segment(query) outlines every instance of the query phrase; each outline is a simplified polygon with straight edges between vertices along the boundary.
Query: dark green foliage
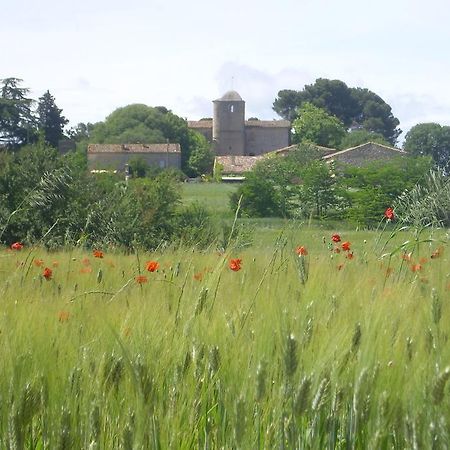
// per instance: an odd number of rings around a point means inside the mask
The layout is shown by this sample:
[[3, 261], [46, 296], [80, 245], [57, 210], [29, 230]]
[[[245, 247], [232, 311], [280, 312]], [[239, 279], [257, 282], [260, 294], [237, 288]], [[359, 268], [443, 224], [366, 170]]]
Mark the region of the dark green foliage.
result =
[[211, 150], [210, 145], [204, 136], [199, 133], [189, 129], [190, 154], [188, 162], [189, 175], [198, 176], [212, 173], [214, 162], [214, 155]]
[[104, 174], [93, 176], [87, 173], [85, 155], [74, 153], [59, 157], [56, 150], [42, 143], [26, 147], [14, 154], [0, 153], [1, 164], [0, 169], [0, 241], [9, 244], [16, 241], [31, 243], [41, 242], [49, 247], [55, 248], [64, 245], [109, 246], [156, 248], [162, 243], [182, 238], [198, 245], [208, 245], [213, 239], [211, 228], [206, 212], [200, 208], [179, 208], [180, 195], [175, 172], [164, 171], [152, 178], [133, 179], [128, 183], [114, 175]]
[[261, 177], [255, 173], [249, 173], [246, 178], [245, 182], [240, 186], [238, 190], [230, 196], [230, 204], [232, 209], [235, 210], [241, 197], [241, 204], [240, 213], [250, 217], [267, 217], [282, 216], [285, 212], [282, 206], [282, 198], [275, 185], [274, 180], [266, 179]]
[[365, 130], [382, 134], [387, 141], [394, 145], [401, 131], [398, 127], [399, 121], [393, 115], [390, 107], [381, 97], [367, 89], [359, 88], [350, 88], [342, 81], [319, 78], [312, 85], [306, 85], [302, 91], [288, 90], [283, 90], [278, 93], [278, 97], [274, 101], [273, 108], [280, 116], [291, 121], [298, 117], [298, 110], [306, 103], [310, 103], [317, 107], [325, 110], [330, 114], [336, 116], [347, 128], [360, 125]]
[[347, 189], [347, 194], [350, 205], [347, 213], [350, 220], [360, 225], [371, 226], [376, 225], [381, 219], [386, 208], [392, 206], [397, 197], [405, 191], [412, 188], [424, 179], [431, 166], [431, 160], [427, 158], [408, 158], [404, 157], [390, 161], [388, 165], [384, 162], [375, 162], [364, 168], [348, 167], [344, 170], [341, 185]]
[[239, 199], [242, 195], [241, 212], [252, 217], [265, 217], [274, 216], [289, 217], [301, 215], [308, 217], [312, 215], [323, 216], [330, 207], [337, 205], [338, 200], [334, 190], [334, 179], [326, 163], [319, 160], [321, 153], [313, 144], [300, 144], [298, 149], [283, 157], [277, 157], [269, 158], [258, 163], [252, 172], [247, 175], [244, 183], [231, 197], [231, 205], [234, 210]]
[[15, 78], [8, 78], [0, 80], [1, 84], [0, 91], [0, 145], [3, 145], [11, 149], [15, 149], [26, 143], [34, 142], [36, 139], [36, 121], [33, 115], [32, 110], [33, 100], [27, 97], [29, 89], [20, 87], [22, 80]]
[[370, 142], [378, 143], [384, 145], [390, 146], [391, 144], [386, 140], [382, 134], [361, 129], [357, 129], [349, 132], [344, 136], [340, 143], [339, 148], [342, 149], [346, 149], [351, 148]]
[[43, 96], [39, 98], [37, 110], [38, 120], [38, 128], [43, 134], [45, 141], [54, 148], [58, 148], [58, 141], [64, 137], [63, 130], [68, 121], [62, 114], [62, 109], [60, 109], [56, 106], [54, 97], [53, 97], [48, 90]]
[[305, 103], [298, 111], [298, 118], [293, 121], [294, 138], [294, 142], [299, 143], [305, 143], [309, 142], [326, 147], [335, 148], [339, 146], [341, 141], [345, 135], [346, 131], [342, 122], [337, 117], [330, 114], [324, 109], [317, 107], [310, 103]]
[[438, 167], [450, 170], [450, 126], [442, 126], [436, 123], [423, 123], [414, 126], [407, 134], [405, 140], [404, 149], [415, 156], [421, 156], [428, 155], [432, 157]]

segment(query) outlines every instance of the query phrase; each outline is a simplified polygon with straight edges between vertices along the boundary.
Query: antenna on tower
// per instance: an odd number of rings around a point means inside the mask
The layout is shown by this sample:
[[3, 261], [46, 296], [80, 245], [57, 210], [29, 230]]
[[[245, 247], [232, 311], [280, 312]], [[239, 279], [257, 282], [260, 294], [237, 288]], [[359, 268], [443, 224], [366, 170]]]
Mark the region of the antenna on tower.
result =
[[232, 76], [231, 79], [231, 90], [234, 90], [234, 76]]

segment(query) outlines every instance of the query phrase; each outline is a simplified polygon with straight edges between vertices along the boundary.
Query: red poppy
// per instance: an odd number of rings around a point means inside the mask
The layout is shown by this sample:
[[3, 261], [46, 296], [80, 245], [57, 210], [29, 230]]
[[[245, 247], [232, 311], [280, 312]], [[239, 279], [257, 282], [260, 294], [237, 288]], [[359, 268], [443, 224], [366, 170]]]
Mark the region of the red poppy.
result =
[[239, 271], [241, 268], [242, 260], [240, 259], [231, 259], [229, 263], [229, 268], [234, 271]]
[[53, 267], [58, 267], [59, 266], [59, 262], [57, 261], [53, 261], [52, 264]]
[[96, 258], [103, 258], [104, 256], [104, 252], [100, 250], [94, 250], [93, 252], [93, 256]]
[[148, 261], [146, 264], [146, 270], [150, 272], [155, 272], [159, 267], [159, 263], [155, 261]]
[[429, 260], [425, 257], [421, 257], [423, 258], [420, 258], [419, 263], [422, 264], [426, 264], [428, 261]]
[[394, 220], [395, 218], [395, 216], [393, 208], [389, 207], [385, 210], [384, 215], [387, 220]]
[[90, 265], [90, 261], [89, 258], [85, 257], [87, 258], [82, 259], [81, 262], [83, 265], [88, 266]]
[[307, 249], [303, 246], [300, 246], [296, 248], [295, 252], [300, 256], [304, 256], [308, 255], [308, 253]]
[[346, 251], [350, 251], [350, 249], [351, 243], [348, 241], [346, 241], [341, 244], [342, 250]]
[[403, 253], [401, 256], [401, 258], [405, 261], [409, 261], [407, 262], [411, 261], [412, 257], [411, 259], [411, 253]]
[[339, 247], [335, 247], [333, 250], [335, 254], [336, 252], [338, 255], [341, 251]]
[[341, 241], [341, 238], [339, 234], [333, 234], [331, 240], [332, 238], [332, 241], [337, 243]]
[[139, 284], [147, 283], [148, 280], [146, 276], [144, 275], [139, 275], [135, 277], [135, 281]]
[[44, 262], [42, 259], [34, 259], [33, 262], [36, 267], [40, 267], [43, 266]]
[[16, 242], [12, 244], [11, 247], [12, 250], [21, 250], [23, 248], [23, 244], [19, 242]]
[[201, 281], [203, 277], [203, 273], [201, 272], [197, 272], [199, 273], [195, 273], [193, 277], [195, 280], [200, 281]]
[[53, 275], [52, 269], [46, 267], [43, 272], [43, 276], [46, 280], [50, 280], [52, 277], [52, 273]]
[[80, 269], [80, 273], [85, 274], [91, 273], [92, 272], [92, 268], [90, 267], [84, 267]]
[[417, 272], [421, 270], [422, 269], [422, 265], [420, 264], [414, 264], [411, 266], [411, 270], [414, 272]]
[[63, 323], [68, 321], [70, 316], [70, 313], [67, 311], [60, 311], [58, 314], [58, 318], [59, 322]]
[[352, 260], [354, 256], [353, 252], [348, 252], [346, 256], [346, 258], [350, 260], [351, 258]]

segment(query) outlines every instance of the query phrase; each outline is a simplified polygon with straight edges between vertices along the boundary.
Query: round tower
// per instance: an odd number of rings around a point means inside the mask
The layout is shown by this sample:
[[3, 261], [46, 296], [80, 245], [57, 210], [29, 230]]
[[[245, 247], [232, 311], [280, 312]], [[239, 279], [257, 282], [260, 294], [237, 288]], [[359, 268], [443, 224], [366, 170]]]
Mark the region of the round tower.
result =
[[228, 91], [219, 99], [213, 101], [213, 139], [215, 152], [217, 156], [230, 155], [245, 155], [245, 103], [236, 91]]

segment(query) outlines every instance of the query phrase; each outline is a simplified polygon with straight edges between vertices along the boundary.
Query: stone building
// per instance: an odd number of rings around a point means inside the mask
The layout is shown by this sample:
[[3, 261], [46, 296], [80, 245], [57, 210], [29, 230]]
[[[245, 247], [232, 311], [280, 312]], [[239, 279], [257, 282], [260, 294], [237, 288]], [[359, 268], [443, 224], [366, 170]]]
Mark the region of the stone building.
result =
[[125, 165], [135, 158], [139, 158], [143, 160], [150, 166], [155, 166], [161, 168], [166, 168], [170, 167], [180, 169], [181, 167], [181, 151], [180, 144], [176, 143], [167, 143], [165, 144], [89, 144], [87, 151], [88, 166], [89, 170], [115, 170], [124, 171]]
[[325, 155], [322, 159], [328, 162], [334, 161], [338, 163], [361, 167], [365, 166], [370, 163], [377, 161], [388, 161], [394, 158], [407, 156], [407, 152], [396, 148], [373, 142], [369, 142], [367, 143], [340, 151]]
[[189, 128], [201, 133], [213, 144], [213, 150], [217, 156], [258, 156], [290, 145], [290, 122], [285, 120], [245, 120], [245, 102], [236, 91], [229, 91], [219, 99], [213, 101], [213, 118], [199, 121], [188, 121]]

